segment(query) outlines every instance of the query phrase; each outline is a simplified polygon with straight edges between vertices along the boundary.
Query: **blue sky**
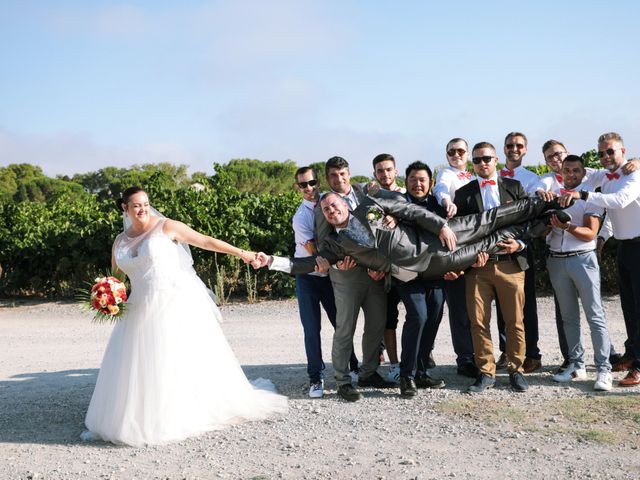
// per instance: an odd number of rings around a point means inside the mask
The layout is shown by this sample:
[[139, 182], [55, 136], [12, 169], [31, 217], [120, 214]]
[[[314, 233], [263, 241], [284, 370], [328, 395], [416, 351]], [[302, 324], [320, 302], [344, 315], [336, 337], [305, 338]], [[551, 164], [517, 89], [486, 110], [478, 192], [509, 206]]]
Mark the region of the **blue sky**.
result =
[[0, 165], [25, 162], [41, 165], [46, 174], [72, 174], [113, 166], [166, 161], [189, 164], [191, 171], [213, 172], [213, 162], [224, 163], [231, 159], [294, 160], [299, 166], [341, 154], [350, 161], [354, 174], [371, 174], [370, 159], [382, 152], [394, 154], [401, 169], [417, 158], [434, 166], [442, 164], [447, 140], [460, 135], [473, 143], [487, 139], [501, 148], [505, 133], [518, 129], [529, 136], [529, 151], [524, 163], [541, 163], [540, 145], [549, 138], [561, 139], [574, 154], [593, 148], [598, 134], [617, 130], [625, 139], [629, 153], [637, 156], [640, 139], [640, 92], [637, 24], [640, 12], [638, 2], [546, 1], [529, 2], [327, 1], [141, 1], [135, 2], [2, 0], [0, 8]]

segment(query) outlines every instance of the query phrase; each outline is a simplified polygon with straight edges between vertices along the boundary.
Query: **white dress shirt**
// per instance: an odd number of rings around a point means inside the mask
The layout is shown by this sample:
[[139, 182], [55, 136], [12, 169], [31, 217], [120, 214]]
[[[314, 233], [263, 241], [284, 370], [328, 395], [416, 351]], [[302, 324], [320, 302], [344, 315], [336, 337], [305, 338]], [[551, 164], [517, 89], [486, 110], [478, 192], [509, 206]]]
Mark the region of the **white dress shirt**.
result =
[[[299, 258], [307, 257], [311, 255], [304, 246], [307, 242], [314, 239], [314, 214], [315, 202], [306, 201], [304, 198], [293, 217], [292, 224], [294, 232], [295, 248], [294, 257]], [[322, 276], [326, 276], [327, 274], [312, 272], [311, 275]]]
[[[478, 183], [483, 202], [484, 211], [500, 206], [501, 203], [498, 185], [498, 177], [496, 173], [492, 177], [485, 179], [479, 177], [476, 179]], [[485, 182], [490, 182], [493, 181], [493, 184]], [[486, 186], [482, 186], [484, 182]]]
[[444, 200], [448, 200], [452, 203], [456, 191], [463, 186], [469, 183], [474, 177], [470, 172], [461, 171], [450, 166], [440, 171], [433, 189], [433, 193], [438, 203], [442, 206], [444, 206]]
[[610, 172], [598, 170], [594, 175], [600, 179], [601, 193], [595, 192], [589, 194], [588, 200], [595, 205], [606, 208], [608, 217], [611, 221], [611, 228], [614, 237], [619, 240], [625, 240], [640, 237], [640, 171], [636, 171], [628, 175], [623, 174], [620, 167], [613, 173], [618, 175], [618, 179], [609, 179], [606, 174]]
[[540, 179], [536, 174], [527, 169], [522, 166], [520, 166], [513, 170], [513, 176], [505, 175], [503, 173], [510, 172], [505, 166], [500, 172], [500, 176], [505, 176], [508, 178], [512, 178], [520, 182], [525, 190], [529, 196], [533, 196], [538, 189]]

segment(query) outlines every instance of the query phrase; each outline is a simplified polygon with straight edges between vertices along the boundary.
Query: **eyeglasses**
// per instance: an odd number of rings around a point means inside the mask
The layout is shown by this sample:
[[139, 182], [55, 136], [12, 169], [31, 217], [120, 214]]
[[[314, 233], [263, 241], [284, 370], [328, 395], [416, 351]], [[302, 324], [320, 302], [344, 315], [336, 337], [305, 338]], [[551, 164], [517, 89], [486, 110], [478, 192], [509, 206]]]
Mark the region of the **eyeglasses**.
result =
[[564, 155], [568, 154], [567, 153], [566, 151], [558, 151], [545, 157], [545, 160], [548, 161], [554, 158], [559, 159]]
[[601, 158], [605, 157], [606, 155], [611, 156], [613, 156], [615, 153], [617, 149], [609, 148], [607, 149], [602, 151], [598, 151], [598, 157]]
[[473, 157], [472, 160], [473, 164], [475, 164], [477, 165], [483, 162], [487, 164], [491, 162], [495, 157], [493, 156], [482, 156], [480, 157]]
[[303, 182], [298, 182], [297, 185], [302, 189], [307, 188], [305, 187], [309, 186], [313, 187], [317, 185], [318, 181], [315, 179], [312, 180]]
[[520, 143], [509, 143], [504, 146], [509, 150], [511, 150], [516, 149], [521, 150], [525, 148], [525, 145]]
[[467, 153], [467, 151], [461, 148], [457, 148], [455, 149], [451, 149], [447, 151], [447, 155], [452, 157], [456, 155], [456, 154], [461, 157], [466, 153]]

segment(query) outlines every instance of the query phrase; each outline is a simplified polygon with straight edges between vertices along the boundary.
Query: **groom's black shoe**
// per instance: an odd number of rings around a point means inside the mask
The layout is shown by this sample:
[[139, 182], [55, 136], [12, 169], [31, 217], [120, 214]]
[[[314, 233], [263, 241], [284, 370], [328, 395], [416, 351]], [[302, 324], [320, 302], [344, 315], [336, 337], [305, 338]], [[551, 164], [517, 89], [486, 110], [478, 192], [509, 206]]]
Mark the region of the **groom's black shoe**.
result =
[[553, 210], [546, 212], [536, 219], [528, 222], [527, 229], [521, 239], [524, 241], [542, 237], [547, 231], [547, 227], [551, 226], [551, 219], [552, 215], [556, 215], [557, 219], [562, 223], [571, 222], [571, 216], [567, 213], [561, 210]]
[[350, 384], [339, 385], [337, 392], [339, 396], [345, 400], [350, 402], [354, 402], [361, 399], [362, 396], [359, 391]]
[[373, 372], [375, 373], [363, 378], [362, 376], [359, 377], [358, 386], [361, 387], [386, 388], [391, 388], [397, 385], [394, 383], [388, 382], [383, 379], [377, 372]]

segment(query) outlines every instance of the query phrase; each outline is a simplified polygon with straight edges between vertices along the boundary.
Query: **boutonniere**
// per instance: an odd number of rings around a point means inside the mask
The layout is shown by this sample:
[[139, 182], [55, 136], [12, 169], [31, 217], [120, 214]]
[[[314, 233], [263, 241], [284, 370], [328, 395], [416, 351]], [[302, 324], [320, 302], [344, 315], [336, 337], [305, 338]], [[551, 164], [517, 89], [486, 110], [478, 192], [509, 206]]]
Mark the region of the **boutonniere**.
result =
[[379, 226], [381, 221], [384, 216], [384, 212], [378, 207], [373, 206], [368, 209], [366, 216], [367, 221], [370, 225]]

